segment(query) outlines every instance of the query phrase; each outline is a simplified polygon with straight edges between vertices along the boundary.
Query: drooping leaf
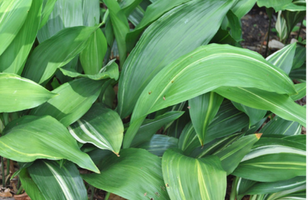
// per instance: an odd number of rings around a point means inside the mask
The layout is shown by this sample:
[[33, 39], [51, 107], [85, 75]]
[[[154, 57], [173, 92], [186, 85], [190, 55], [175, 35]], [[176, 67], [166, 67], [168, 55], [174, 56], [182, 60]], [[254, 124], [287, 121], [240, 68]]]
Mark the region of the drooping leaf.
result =
[[69, 131], [74, 138], [79, 142], [84, 144], [85, 143], [91, 143], [97, 147], [101, 149], [107, 149], [114, 152], [115, 154], [119, 154], [121, 145], [122, 145], [123, 135], [124, 129], [123, 124], [120, 118], [116, 112], [103, 106], [99, 104], [94, 104], [88, 112], [80, 119], [69, 127]]
[[98, 97], [100, 93], [101, 88], [104, 82], [105, 81], [95, 81], [85, 78], [80, 78], [64, 84], [52, 91], [58, 94], [57, 96], [43, 104], [37, 108], [32, 110], [30, 114], [40, 116], [49, 115], [55, 118], [67, 127], [71, 124], [76, 121], [88, 111], [94, 102]]
[[27, 115], [13, 121], [7, 125], [4, 131], [4, 135], [0, 139], [0, 155], [13, 160], [21, 162], [31, 162], [37, 159], [44, 159], [55, 160], [66, 159], [71, 161], [83, 168], [99, 173], [98, 169], [96, 167], [88, 155], [80, 151], [76, 141], [62, 124], [55, 119], [49, 116], [35, 116]]
[[28, 58], [24, 73], [24, 76], [36, 82], [41, 84], [46, 83], [46, 81], [50, 79], [57, 69], [65, 65], [81, 52], [86, 46], [86, 42], [89, 37], [95, 32], [98, 27], [84, 27], [80, 27], [66, 28], [58, 33], [54, 36], [38, 45]]
[[143, 149], [132, 149], [122, 149], [119, 157], [112, 155], [105, 157], [102, 163], [101, 174], [86, 174], [82, 175], [83, 179], [89, 184], [106, 191], [114, 193], [127, 199], [168, 199], [168, 195], [165, 188], [162, 175], [161, 166], [161, 160], [156, 156]]
[[291, 98], [295, 101], [301, 99], [306, 96], [306, 83], [298, 83], [300, 84], [295, 84], [295, 88], [297, 92], [297, 94], [291, 96]]
[[223, 100], [223, 97], [213, 92], [209, 92], [189, 100], [189, 107], [190, 107], [189, 111], [192, 122], [193, 125], [199, 139], [201, 145], [203, 145], [205, 141], [206, 136], [208, 127], [211, 122], [217, 113], [221, 104]]
[[139, 96], [146, 86], [158, 72], [171, 62], [191, 51], [203, 44], [207, 44], [215, 34], [219, 28], [224, 16], [231, 6], [232, 1], [212, 0], [208, 1], [192, 1], [174, 8], [154, 22], [143, 34], [138, 43], [126, 60], [119, 83], [119, 91], [118, 96], [119, 102], [117, 110], [122, 118], [126, 117], [131, 113], [136, 103]]
[[47, 23], [49, 16], [53, 10], [56, 2], [58, 1], [56, 0], [43, 0], [43, 5], [41, 17], [41, 21], [39, 29], [40, 28], [41, 28]]
[[[218, 91], [220, 95], [224, 96], [220, 92], [225, 90], [237, 98], [247, 98], [244, 96], [240, 96], [238, 92], [230, 92], [228, 88], [243, 87], [252, 87], [268, 91], [291, 94], [296, 93], [293, 84], [286, 74], [266, 61], [258, 54], [251, 51], [226, 45], [212, 44], [200, 47], [188, 54], [171, 63], [159, 72], [146, 87], [140, 95], [131, 118], [131, 124], [124, 138], [124, 147], [129, 146], [131, 141], [146, 115], [153, 112], [161, 109], [184, 101], [202, 94], [213, 90]], [[261, 107], [261, 109], [274, 109], [272, 105], [266, 104], [265, 108]], [[279, 112], [285, 115], [288, 114], [285, 110], [279, 110]], [[303, 119], [303, 113], [295, 119]], [[226, 89], [220, 89], [222, 86], [230, 86]], [[293, 110], [290, 112], [293, 114]]]
[[97, 74], [100, 70], [102, 68], [103, 64], [104, 57], [107, 50], [107, 42], [105, 37], [101, 29], [97, 29], [96, 32], [93, 33], [88, 40], [88, 43], [84, 50], [80, 53], [80, 61], [84, 70], [85, 74]]
[[1, 43], [0, 48], [0, 55], [1, 55], [14, 39], [23, 25], [26, 19], [31, 6], [32, 0], [22, 0], [16, 1], [6, 0], [2, 0], [0, 3], [0, 39]]
[[257, 5], [260, 7], [266, 6], [264, 7], [269, 8], [274, 8], [276, 12], [280, 11], [281, 10], [288, 10], [292, 11], [301, 10], [305, 10], [305, 6], [293, 4], [292, 1], [293, 0], [257, 0]]
[[288, 95], [284, 95], [265, 91], [254, 88], [228, 87], [219, 87], [221, 88], [215, 89], [215, 93], [216, 92], [222, 96], [238, 103], [240, 103], [253, 108], [260, 109], [269, 110], [281, 117], [287, 120], [294, 121], [298, 122], [304, 126], [305, 126], [306, 122], [306, 109], [303, 107], [295, 103]]
[[97, 74], [82, 74], [71, 69], [60, 68], [60, 71], [65, 75], [73, 78], [78, 77], [83, 77], [88, 78], [94, 80], [100, 80], [109, 78], [117, 80], [119, 76], [119, 71], [118, 66], [115, 62], [115, 60], [111, 60], [107, 65], [102, 68], [101, 68]]
[[211, 156], [199, 159], [187, 157], [180, 153], [169, 149], [164, 154], [162, 160], [162, 168], [164, 180], [168, 193], [171, 199], [201, 199], [208, 200], [213, 199], [222, 200], [225, 198], [226, 188], [226, 172], [222, 168], [219, 159], [215, 156]]
[[299, 123], [292, 121], [285, 120], [277, 116], [275, 116], [272, 120], [267, 123], [266, 124], [266, 125], [259, 131], [265, 135], [270, 135], [274, 134], [283, 135], [297, 135], [301, 134], [301, 127], [302, 127]]
[[0, 94], [1, 98], [0, 105], [0, 112], [14, 112], [27, 109], [33, 108], [38, 106], [42, 104], [50, 99], [56, 95], [56, 93], [51, 92], [47, 90], [43, 87], [32, 81], [14, 74], [4, 73], [0, 73]]
[[18, 33], [17, 32], [16, 36], [0, 57], [0, 72], [4, 72], [13, 73], [20, 75], [22, 72], [27, 59], [28, 54], [29, 54], [36, 37], [40, 22], [40, 18], [42, 6], [42, 0], [37, 0], [32, 2], [32, 4], [25, 21]]
[[28, 169], [29, 174], [41, 192], [45, 199], [75, 199], [86, 200], [88, 199], [87, 194], [86, 188], [77, 168], [74, 164], [70, 162], [65, 162], [64, 166], [60, 166], [57, 162], [53, 161], [42, 160], [38, 160], [31, 165]]
[[239, 103], [233, 102], [232, 102], [235, 107], [239, 110], [245, 113], [246, 113], [249, 118], [249, 125], [252, 125], [258, 122], [262, 119], [263, 119], [265, 115], [267, 112], [266, 110], [262, 110], [249, 107]]
[[26, 168], [22, 168], [18, 176], [20, 180], [23, 187], [27, 193], [28, 196], [33, 199], [46, 200], [44, 196], [43, 196], [41, 192], [35, 183], [31, 178], [29, 174], [27, 169]]
[[213, 155], [215, 155], [219, 157], [221, 161], [221, 164], [223, 168], [227, 173], [228, 175], [232, 173], [241, 161], [244, 156], [250, 151], [254, 143], [258, 141], [260, 139], [261, 135], [262, 134], [253, 134], [251, 135], [245, 136], [237, 140], [229, 146], [220, 151], [214, 153]]
[[[293, 141], [276, 138], [263, 137], [254, 146], [251, 152], [246, 155], [242, 160], [240, 164], [233, 173], [234, 175], [248, 179], [256, 181], [265, 182], [270, 182], [281, 181], [293, 178], [297, 176], [304, 176], [306, 173], [306, 155], [305, 146]], [[250, 173], [253, 171], [255, 173]]]

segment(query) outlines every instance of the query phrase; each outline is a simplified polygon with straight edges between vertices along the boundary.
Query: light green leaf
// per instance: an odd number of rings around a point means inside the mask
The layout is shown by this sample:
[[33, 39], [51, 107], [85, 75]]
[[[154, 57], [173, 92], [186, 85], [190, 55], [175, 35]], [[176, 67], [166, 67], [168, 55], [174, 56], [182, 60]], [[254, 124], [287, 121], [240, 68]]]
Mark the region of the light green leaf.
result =
[[253, 135], [248, 135], [240, 138], [230, 145], [220, 151], [214, 153], [213, 155], [215, 155], [219, 157], [221, 161], [221, 164], [223, 168], [227, 173], [228, 175], [232, 173], [241, 161], [246, 154], [250, 151], [254, 143], [258, 141], [262, 134], [251, 134]]
[[126, 199], [169, 199], [164, 185], [161, 168], [161, 160], [156, 156], [143, 149], [122, 149], [119, 158], [113, 154], [108, 156], [103, 159], [102, 164], [101, 174], [87, 174], [81, 175], [86, 182], [95, 187], [106, 191], [114, 193]]
[[99, 24], [100, 16], [100, 1], [98, 0], [92, 0], [90, 1], [86, 0], [82, 0], [83, 10], [83, 24], [86, 26], [94, 26]]
[[264, 7], [269, 8], [274, 8], [276, 12], [283, 10], [297, 11], [306, 10], [305, 5], [300, 5], [294, 4], [293, 5], [292, 0], [257, 0], [257, 5], [260, 7], [266, 6]]
[[196, 199], [211, 200], [213, 199], [222, 200], [225, 198], [226, 188], [226, 172], [222, 168], [219, 159], [215, 156], [211, 156], [204, 158], [198, 159], [187, 157], [178, 152], [168, 149], [164, 154], [162, 160], [162, 168], [164, 180], [170, 199], [176, 200], [179, 199]]
[[281, 68], [286, 74], [289, 74], [292, 68], [292, 64], [294, 59], [296, 48], [296, 43], [293, 43], [286, 46], [280, 50], [272, 54], [265, 59], [277, 67]]
[[56, 93], [53, 93], [47, 90], [43, 87], [32, 81], [14, 74], [0, 73], [0, 94], [1, 98], [0, 105], [0, 112], [14, 112], [27, 109], [33, 108], [38, 106], [42, 104], [50, 99], [56, 95]]
[[14, 39], [0, 57], [0, 71], [3, 72], [13, 73], [21, 75], [29, 53], [35, 40], [37, 32], [39, 27], [42, 5], [42, 0], [36, 0], [32, 2], [31, 7], [27, 16], [25, 22], [19, 31]]
[[71, 124], [76, 121], [87, 112], [98, 97], [100, 93], [101, 88], [104, 82], [102, 81], [95, 81], [85, 78], [80, 78], [64, 84], [52, 91], [58, 94], [57, 96], [43, 104], [37, 108], [32, 110], [30, 114], [39, 116], [48, 115], [52, 116], [58, 120], [67, 127]]
[[193, 125], [199, 139], [201, 145], [203, 145], [205, 141], [206, 136], [208, 127], [211, 122], [217, 113], [223, 100], [223, 97], [213, 92], [209, 92], [189, 100], [189, 107], [190, 107], [189, 111], [192, 122]]
[[123, 68], [121, 77], [119, 81], [119, 91], [118, 96], [119, 102], [117, 110], [122, 119], [127, 116], [132, 112], [138, 98], [144, 89], [157, 73], [174, 60], [190, 52], [201, 45], [209, 42], [218, 30], [225, 15], [232, 5], [232, 1], [216, 0], [211, 0], [207, 1], [192, 1], [174, 8], [154, 22], [143, 34], [136, 46], [127, 59]]
[[90, 75], [92, 74], [82, 74], [77, 72], [72, 69], [68, 69], [60, 68], [60, 70], [64, 75], [75, 78], [76, 77], [81, 77], [88, 78], [94, 80], [100, 80], [109, 78], [117, 80], [119, 76], [119, 71], [118, 66], [115, 61], [116, 60], [111, 60], [107, 65], [100, 69], [100, 71], [96, 74]]
[[35, 183], [31, 178], [26, 168], [22, 168], [18, 176], [22, 185], [25, 190], [27, 194], [31, 199], [46, 200], [48, 200], [43, 196], [41, 192]]
[[43, 7], [41, 15], [41, 20], [39, 29], [40, 28], [41, 28], [47, 23], [49, 16], [53, 10], [56, 2], [58, 1], [56, 0], [43, 0]]
[[126, 44], [125, 40], [126, 36], [126, 34], [130, 31], [128, 22], [126, 17], [124, 13], [121, 9], [117, 1], [111, 0], [103, 0], [107, 7], [108, 7], [112, 25], [113, 31], [116, 39], [119, 52], [120, 62], [120, 66], [122, 67], [125, 60], [127, 56]]
[[4, 131], [4, 135], [0, 139], [0, 155], [13, 160], [21, 162], [31, 162], [37, 159], [44, 159], [55, 160], [66, 159], [75, 163], [81, 167], [97, 173], [100, 173], [88, 155], [79, 150], [76, 140], [73, 138], [65, 127], [55, 119], [49, 116], [42, 116], [40, 117], [28, 115], [13, 121], [7, 125]]
[[228, 25], [230, 34], [233, 39], [238, 42], [242, 40], [242, 31], [240, 19], [230, 10], [229, 9], [226, 16], [228, 20]]
[[74, 27], [72, 28], [67, 28], [61, 31], [54, 36], [38, 45], [28, 58], [24, 73], [24, 76], [41, 84], [45, 83], [50, 79], [57, 69], [65, 65], [81, 52], [86, 46], [86, 42], [89, 37], [95, 32], [98, 27]]
[[306, 198], [306, 185], [302, 185], [288, 190], [286, 190], [279, 192], [271, 194], [267, 196], [266, 200], [278, 200], [276, 199], [283, 200], [305, 200]]
[[119, 2], [120, 6], [122, 10], [125, 15], [126, 16], [128, 17], [131, 12], [143, 1], [141, 0], [123, 0]]
[[250, 107], [258, 109], [269, 110], [281, 117], [287, 120], [294, 121], [298, 122], [304, 126], [305, 126], [306, 122], [306, 109], [303, 107], [295, 103], [288, 95], [284, 95], [271, 92], [264, 91], [257, 89], [253, 88], [229, 87], [220, 87], [214, 91], [222, 96], [238, 103], [240, 103]]
[[287, 36], [288, 35], [286, 22], [285, 18], [283, 18], [282, 14], [281, 16], [282, 11], [279, 11], [278, 13], [277, 20], [275, 26], [276, 29], [278, 33], [280, 40], [284, 40]]
[[38, 160], [31, 165], [28, 169], [29, 174], [41, 192], [45, 199], [66, 199], [71, 200], [75, 199], [82, 200], [88, 200], [86, 188], [77, 168], [74, 164], [70, 162], [65, 162], [64, 166], [60, 166], [57, 162], [53, 161], [43, 160]]
[[255, 4], [257, 0], [237, 0], [236, 4], [234, 5], [233, 6], [231, 9], [236, 16], [240, 19], [245, 15], [252, 9]]
[[107, 149], [113, 152], [118, 155], [122, 144], [123, 136], [124, 129], [122, 121], [116, 112], [103, 106], [99, 104], [94, 104], [88, 112], [80, 119], [72, 125], [68, 127], [69, 131], [74, 138], [79, 142], [84, 144], [85, 143], [90, 143], [101, 149]]
[[297, 92], [297, 94], [291, 96], [291, 98], [295, 101], [301, 99], [306, 96], [306, 83], [299, 83], [294, 85]]
[[266, 124], [259, 132], [265, 135], [270, 135], [274, 134], [283, 135], [297, 135], [301, 134], [301, 127], [302, 127], [299, 123], [292, 121], [285, 120], [277, 116], [275, 116], [272, 120], [267, 123]]
[[[296, 93], [292, 82], [284, 72], [265, 61], [262, 56], [251, 51], [227, 45], [210, 44], [210, 45], [200, 47], [188, 54], [171, 63], [159, 72], [146, 87], [140, 95], [131, 118], [131, 124], [124, 138], [124, 147], [128, 147], [137, 129], [141, 124], [145, 116], [148, 114], [161, 109], [184, 101], [210, 91], [215, 90], [222, 96], [226, 96], [223, 92], [228, 89], [228, 99], [231, 95], [237, 98], [247, 98], [236, 93], [230, 92], [228, 88], [238, 87], [256, 88], [268, 91], [291, 94]], [[279, 110], [279, 114], [290, 114], [285, 110]], [[272, 109], [273, 105], [266, 105], [263, 109]], [[224, 89], [220, 89], [221, 86], [230, 86]], [[302, 120], [303, 114], [298, 118]]]
[[19, 31], [23, 25], [26, 19], [31, 6], [32, 0], [21, 0], [17, 1], [7, 0], [1, 0], [0, 3], [0, 39], [1, 43], [0, 48], [0, 56], [10, 44], [16, 36]]
[[103, 64], [104, 57], [107, 50], [107, 42], [105, 37], [101, 29], [97, 29], [96, 32], [93, 33], [88, 40], [87, 45], [84, 50], [80, 53], [80, 61], [84, 70], [85, 74], [97, 74], [100, 70], [102, 68]]

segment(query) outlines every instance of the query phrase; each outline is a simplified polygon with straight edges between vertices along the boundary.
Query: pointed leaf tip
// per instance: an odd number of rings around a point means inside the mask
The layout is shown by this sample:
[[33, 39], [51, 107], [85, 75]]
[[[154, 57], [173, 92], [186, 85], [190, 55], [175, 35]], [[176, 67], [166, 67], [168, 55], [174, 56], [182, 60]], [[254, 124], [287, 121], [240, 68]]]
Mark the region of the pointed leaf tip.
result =
[[263, 133], [255, 133], [255, 134], [258, 140], [259, 138], [260, 140], [260, 136], [261, 137]]

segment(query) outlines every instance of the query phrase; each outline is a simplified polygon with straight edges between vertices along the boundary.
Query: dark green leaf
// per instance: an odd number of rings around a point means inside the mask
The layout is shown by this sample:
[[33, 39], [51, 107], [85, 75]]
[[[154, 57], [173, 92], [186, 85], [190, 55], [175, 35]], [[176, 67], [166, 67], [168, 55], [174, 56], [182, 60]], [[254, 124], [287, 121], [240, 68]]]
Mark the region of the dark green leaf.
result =
[[277, 116], [275, 116], [272, 120], [267, 123], [259, 132], [265, 135], [273, 134], [286, 135], [297, 135], [301, 134], [301, 126], [299, 123], [292, 121], [285, 120]]
[[42, 194], [41, 192], [34, 181], [31, 178], [28, 172], [27, 168], [23, 168], [20, 172], [18, 177], [19, 177], [20, 180], [23, 187], [27, 193], [28, 196], [33, 199], [43, 200], [47, 200]]

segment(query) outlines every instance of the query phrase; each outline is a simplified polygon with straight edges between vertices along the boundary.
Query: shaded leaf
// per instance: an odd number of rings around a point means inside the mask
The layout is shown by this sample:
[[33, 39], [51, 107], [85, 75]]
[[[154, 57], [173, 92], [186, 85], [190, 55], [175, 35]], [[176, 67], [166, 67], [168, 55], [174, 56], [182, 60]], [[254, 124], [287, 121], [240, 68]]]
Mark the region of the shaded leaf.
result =
[[237, 0], [237, 1], [233, 7], [231, 9], [236, 16], [240, 19], [245, 15], [252, 9], [255, 4], [257, 0]]
[[260, 121], [260, 120], [264, 118], [264, 117], [267, 112], [266, 110], [262, 110], [249, 107], [239, 103], [233, 102], [232, 102], [235, 107], [239, 110], [245, 113], [249, 118], [249, 126], [255, 124]]
[[27, 193], [28, 196], [33, 199], [46, 200], [44, 196], [43, 196], [41, 192], [35, 183], [31, 178], [28, 172], [27, 168], [23, 168], [20, 172], [18, 177], [19, 177], [20, 180], [23, 187]]
[[285, 120], [277, 116], [274, 117], [274, 118], [267, 123], [266, 122], [265, 126], [259, 131], [265, 135], [270, 135], [274, 134], [283, 135], [297, 135], [301, 134], [301, 127], [302, 127], [299, 123], [292, 121]]
[[47, 23], [49, 16], [53, 10], [56, 2], [58, 1], [56, 0], [43, 0], [43, 5], [41, 17], [40, 27], [38, 28], [41, 28]]
[[260, 7], [266, 6], [264, 7], [269, 8], [274, 8], [276, 12], [280, 11], [281, 10], [289, 10], [293, 11], [300, 10], [305, 10], [305, 6], [293, 4], [292, 1], [293, 0], [257, 0], [257, 5]]

